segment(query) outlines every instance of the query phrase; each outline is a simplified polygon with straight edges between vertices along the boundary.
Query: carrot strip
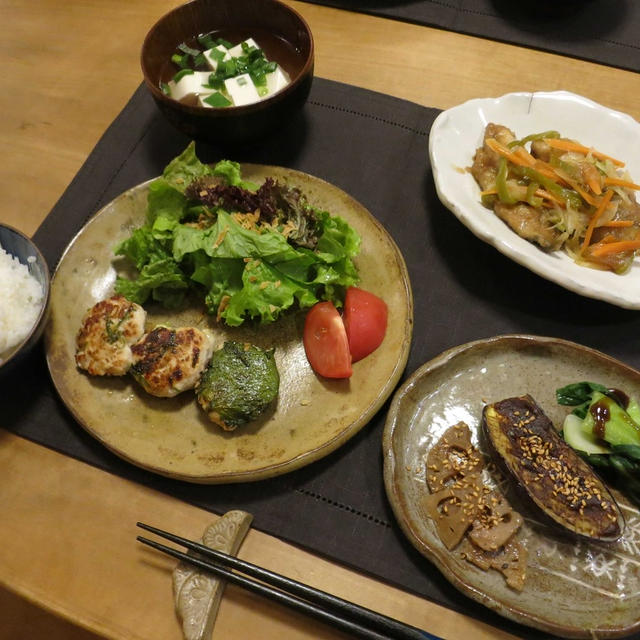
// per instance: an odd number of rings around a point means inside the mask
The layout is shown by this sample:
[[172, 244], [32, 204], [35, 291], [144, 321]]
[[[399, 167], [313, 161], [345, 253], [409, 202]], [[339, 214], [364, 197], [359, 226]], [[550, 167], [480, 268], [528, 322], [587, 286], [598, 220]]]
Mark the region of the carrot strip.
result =
[[533, 168], [541, 174], [553, 180], [558, 183], [564, 182], [554, 171], [553, 167], [547, 163], [537, 159], [533, 167]]
[[599, 227], [610, 227], [619, 228], [630, 227], [635, 223], [631, 220], [613, 220], [603, 224]]
[[497, 195], [498, 191], [494, 188], [495, 189], [490, 189], [485, 191], [481, 191], [480, 193], [481, 197], [484, 196], [493, 195]]
[[557, 149], [582, 153], [586, 155], [590, 154], [595, 157], [602, 159], [607, 159], [617, 166], [625, 166], [625, 163], [612, 157], [593, 149], [567, 139], [553, 138], [545, 138], [544, 141], [550, 146]]
[[604, 181], [604, 185], [619, 186], [631, 189], [640, 190], [640, 185], [623, 179], [617, 178], [605, 177]]
[[598, 219], [604, 211], [612, 198], [613, 192], [609, 189], [605, 194], [600, 203], [600, 204], [592, 216], [589, 222], [581, 248], [581, 253], [583, 254], [585, 250], [589, 245], [591, 240], [592, 234]]
[[521, 166], [529, 166], [528, 164], [515, 154], [508, 149], [502, 145], [496, 140], [492, 138], [489, 138], [484, 141], [491, 149], [511, 162], [516, 165]]
[[590, 177], [588, 178], [587, 179], [587, 184], [596, 195], [601, 195], [602, 191], [601, 187], [598, 181]]
[[512, 152], [519, 157], [530, 166], [532, 166], [536, 163], [536, 158], [532, 155], [523, 147], [515, 147], [517, 148]]
[[628, 251], [634, 251], [640, 248], [640, 240], [631, 240], [627, 241], [623, 241], [594, 245], [589, 249], [592, 256], [597, 258], [612, 254], [625, 252]]
[[554, 172], [575, 191], [581, 196], [583, 200], [592, 205], [598, 207], [602, 201], [597, 199], [592, 196], [587, 192], [575, 181], [563, 171], [557, 168], [553, 168]]
[[601, 195], [602, 191], [600, 174], [596, 168], [594, 164], [584, 163], [582, 167], [582, 172], [585, 182], [589, 187], [593, 193], [597, 195]]

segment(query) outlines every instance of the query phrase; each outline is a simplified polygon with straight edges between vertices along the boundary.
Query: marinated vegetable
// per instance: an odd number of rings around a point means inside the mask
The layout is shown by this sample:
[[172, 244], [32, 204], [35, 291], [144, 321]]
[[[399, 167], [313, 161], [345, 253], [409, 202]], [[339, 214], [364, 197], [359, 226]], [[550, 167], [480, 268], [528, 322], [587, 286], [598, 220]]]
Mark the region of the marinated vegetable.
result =
[[431, 493], [425, 497], [424, 504], [442, 542], [448, 550], [453, 550], [466, 560], [485, 571], [492, 568], [502, 572], [509, 586], [519, 591], [524, 587], [528, 554], [526, 549], [515, 537], [523, 522], [522, 518], [498, 491], [485, 486], [482, 479], [484, 459], [471, 442], [471, 434], [467, 424], [460, 422], [448, 428], [426, 456], [426, 480]]
[[227, 341], [220, 350], [214, 352], [209, 365], [203, 374], [196, 388], [198, 402], [208, 415], [210, 419], [224, 429], [229, 431], [256, 419], [265, 412], [278, 394], [280, 379], [274, 356], [274, 349], [264, 350], [254, 345], [232, 341]]
[[476, 151], [471, 172], [480, 186], [483, 204], [494, 211], [517, 234], [550, 252], [563, 248], [578, 264], [621, 274], [628, 270], [640, 246], [640, 207], [633, 193], [640, 188], [625, 170], [623, 162], [572, 140], [563, 138], [556, 130], [533, 134], [519, 140], [511, 130], [499, 124], [489, 123], [485, 129], [483, 145]]
[[563, 435], [568, 444], [574, 449], [591, 465], [636, 502], [640, 505], [640, 406], [635, 398], [631, 397], [621, 390], [608, 388], [601, 384], [586, 381], [571, 384], [556, 390], [558, 404], [576, 407], [565, 419], [563, 427]]

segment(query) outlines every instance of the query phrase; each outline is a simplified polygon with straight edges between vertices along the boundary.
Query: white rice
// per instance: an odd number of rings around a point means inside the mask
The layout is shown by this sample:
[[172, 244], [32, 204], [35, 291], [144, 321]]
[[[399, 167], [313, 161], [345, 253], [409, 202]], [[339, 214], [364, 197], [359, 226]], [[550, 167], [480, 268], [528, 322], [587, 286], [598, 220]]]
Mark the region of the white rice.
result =
[[1, 354], [18, 345], [29, 333], [36, 322], [43, 303], [43, 290], [37, 279], [29, 273], [28, 267], [7, 252], [0, 245], [0, 363], [2, 359]]

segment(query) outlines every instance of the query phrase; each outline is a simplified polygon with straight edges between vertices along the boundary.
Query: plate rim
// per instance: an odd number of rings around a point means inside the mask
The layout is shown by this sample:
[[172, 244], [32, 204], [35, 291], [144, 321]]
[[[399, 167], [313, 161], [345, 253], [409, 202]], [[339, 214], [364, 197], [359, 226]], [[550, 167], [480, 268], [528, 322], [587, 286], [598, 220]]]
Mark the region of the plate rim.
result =
[[[51, 357], [52, 323], [48, 323], [45, 332], [44, 345], [48, 371], [58, 397], [69, 411], [78, 425], [93, 438], [116, 456], [139, 468], [162, 476], [195, 484], [209, 485], [259, 481], [289, 473], [328, 456], [347, 442], [367, 425], [392, 394], [400, 379], [408, 361], [413, 334], [414, 318], [414, 303], [410, 277], [403, 254], [389, 231], [371, 212], [368, 208], [340, 187], [312, 174], [292, 168], [275, 165], [242, 162], [240, 166], [244, 170], [256, 169], [260, 171], [271, 170], [280, 171], [299, 176], [304, 180], [310, 180], [316, 185], [324, 185], [340, 195], [346, 202], [351, 203], [367, 214], [369, 222], [386, 240], [402, 277], [401, 281], [403, 296], [406, 300], [406, 320], [403, 327], [402, 345], [396, 362], [386, 382], [379, 390], [374, 400], [362, 410], [360, 417], [330, 439], [318, 446], [281, 462], [251, 470], [237, 471], [208, 475], [181, 474], [156, 466], [138, 461], [104, 440], [86, 426], [73, 404], [69, 404], [52, 369]], [[114, 197], [86, 220], [80, 229], [76, 232], [63, 251], [51, 277], [51, 291], [54, 290], [59, 271], [67, 255], [88, 226], [117, 200], [145, 188], [160, 176], [155, 176], [129, 188]]]
[[406, 517], [404, 510], [407, 500], [397, 489], [395, 481], [398, 467], [393, 444], [400, 404], [422, 378], [436, 371], [458, 357], [477, 349], [488, 348], [514, 343], [550, 346], [556, 345], [566, 349], [577, 349], [636, 378], [640, 385], [640, 371], [629, 365], [603, 352], [576, 342], [560, 338], [530, 334], [512, 333], [483, 338], [454, 346], [433, 357], [418, 368], [394, 392], [385, 423], [382, 442], [383, 452], [383, 476], [386, 495], [395, 517], [396, 522], [411, 545], [439, 571], [452, 586], [470, 598], [502, 616], [522, 624], [569, 638], [591, 638], [593, 632], [600, 638], [619, 638], [640, 630], [640, 616], [632, 625], [617, 628], [591, 629], [580, 627], [571, 627], [552, 622], [523, 608], [502, 603], [492, 595], [473, 586], [455, 576], [446, 563], [417, 534]]
[[[622, 283], [612, 278], [623, 278], [630, 273], [619, 275], [607, 271], [611, 278], [611, 286], [596, 288], [566, 275], [549, 261], [554, 254], [564, 261], [566, 255], [561, 251], [547, 253], [520, 237], [505, 225], [507, 241], [495, 236], [482, 224], [475, 223], [472, 216], [465, 206], [459, 204], [447, 186], [443, 177], [446, 171], [437, 160], [438, 152], [438, 135], [449, 117], [458, 112], [481, 106], [495, 105], [506, 100], [528, 98], [530, 103], [536, 98], [570, 100], [601, 111], [605, 111], [636, 130], [640, 139], [640, 123], [628, 114], [606, 106], [579, 94], [564, 90], [555, 91], [518, 91], [507, 93], [497, 97], [473, 98], [442, 111], [435, 119], [429, 132], [428, 155], [437, 194], [441, 203], [458, 218], [460, 222], [479, 239], [492, 246], [504, 255], [539, 276], [581, 296], [605, 302], [622, 308], [634, 310], [640, 309], [640, 291], [632, 300], [616, 293]], [[470, 162], [474, 150], [470, 145]], [[527, 251], [529, 245], [537, 251]], [[518, 247], [508, 240], [513, 240]], [[581, 269], [589, 270], [588, 266]], [[640, 271], [637, 276], [640, 280]]]

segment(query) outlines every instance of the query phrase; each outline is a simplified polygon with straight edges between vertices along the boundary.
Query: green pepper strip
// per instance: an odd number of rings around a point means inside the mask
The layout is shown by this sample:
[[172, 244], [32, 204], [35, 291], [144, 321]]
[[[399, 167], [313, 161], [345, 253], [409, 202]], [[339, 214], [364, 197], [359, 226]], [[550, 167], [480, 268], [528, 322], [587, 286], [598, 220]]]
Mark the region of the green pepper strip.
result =
[[506, 181], [508, 170], [507, 160], [503, 157], [500, 157], [498, 171], [496, 179], [496, 187], [499, 198], [503, 203], [510, 205], [517, 203], [517, 198], [513, 197], [509, 191]]
[[529, 142], [546, 138], [559, 138], [560, 136], [559, 132], [553, 130], [535, 134], [529, 135], [524, 138], [520, 140], [514, 140], [507, 144], [508, 148], [512, 148], [516, 146], [523, 146]]
[[563, 188], [554, 181], [535, 170], [529, 167], [521, 167], [515, 166], [511, 169], [518, 175], [527, 177], [531, 180], [539, 183], [545, 187], [548, 191], [557, 195], [569, 203], [573, 208], [578, 209], [582, 204], [582, 199], [575, 191]]
[[533, 207], [540, 207], [543, 203], [543, 199], [534, 195], [536, 191], [539, 188], [540, 184], [532, 180], [527, 187], [526, 198], [527, 203]]

